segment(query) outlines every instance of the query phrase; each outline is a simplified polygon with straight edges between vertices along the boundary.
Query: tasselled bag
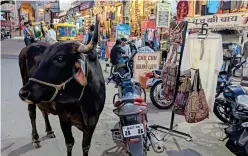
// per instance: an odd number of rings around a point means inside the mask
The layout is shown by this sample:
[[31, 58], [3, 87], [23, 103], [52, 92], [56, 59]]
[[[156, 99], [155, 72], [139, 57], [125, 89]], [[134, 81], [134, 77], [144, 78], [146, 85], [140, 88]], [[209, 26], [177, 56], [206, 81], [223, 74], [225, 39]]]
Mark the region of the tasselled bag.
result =
[[185, 111], [185, 116], [186, 122], [191, 123], [195, 123], [200, 122], [209, 117], [209, 109], [205, 95], [204, 91], [202, 88], [200, 79], [199, 70], [196, 70], [193, 81], [193, 83], [186, 106]]
[[173, 112], [176, 114], [181, 115], [185, 115], [185, 108], [188, 100], [190, 89], [191, 91], [191, 81], [189, 77], [190, 76], [186, 76], [183, 80], [182, 83], [179, 88], [177, 94], [173, 108]]

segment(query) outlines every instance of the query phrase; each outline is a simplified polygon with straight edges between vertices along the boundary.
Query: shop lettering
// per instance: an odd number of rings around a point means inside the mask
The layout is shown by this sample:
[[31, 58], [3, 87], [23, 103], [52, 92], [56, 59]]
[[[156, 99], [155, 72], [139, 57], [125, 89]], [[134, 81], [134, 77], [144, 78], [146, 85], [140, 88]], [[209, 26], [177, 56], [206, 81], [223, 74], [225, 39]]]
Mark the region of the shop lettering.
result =
[[136, 68], [134, 69], [150, 69], [148, 70], [155, 69], [157, 66], [157, 64], [136, 64]]
[[138, 61], [143, 60], [157, 60], [157, 56], [138, 56]]

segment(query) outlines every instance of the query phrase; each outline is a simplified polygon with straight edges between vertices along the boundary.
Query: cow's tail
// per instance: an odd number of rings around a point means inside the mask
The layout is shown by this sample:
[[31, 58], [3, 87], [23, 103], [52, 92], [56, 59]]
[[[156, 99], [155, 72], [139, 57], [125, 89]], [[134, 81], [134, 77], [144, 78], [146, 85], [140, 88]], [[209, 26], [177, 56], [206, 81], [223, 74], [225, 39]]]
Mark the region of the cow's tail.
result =
[[27, 59], [27, 49], [25, 48], [23, 48], [20, 53], [19, 56], [19, 64], [21, 76], [22, 77], [23, 87], [28, 81], [28, 74]]

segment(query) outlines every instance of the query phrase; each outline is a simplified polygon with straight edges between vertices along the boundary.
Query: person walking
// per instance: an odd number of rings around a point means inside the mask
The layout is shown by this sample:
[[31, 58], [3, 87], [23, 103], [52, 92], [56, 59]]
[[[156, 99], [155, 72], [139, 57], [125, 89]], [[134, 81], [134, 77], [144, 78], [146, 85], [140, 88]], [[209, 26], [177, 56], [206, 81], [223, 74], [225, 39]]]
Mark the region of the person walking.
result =
[[126, 38], [121, 38], [121, 46], [124, 51], [125, 51], [125, 55], [127, 56], [131, 56], [131, 53], [130, 46], [126, 44], [127, 40]]
[[105, 60], [106, 50], [106, 41], [107, 41], [105, 36], [101, 31], [100, 39], [100, 43], [101, 55], [101, 59], [104, 60]]
[[30, 26], [29, 22], [24, 22], [25, 27], [24, 28], [23, 32], [24, 36], [24, 41], [26, 46], [30, 45], [31, 44], [33, 39], [34, 39], [34, 35], [29, 28]]
[[51, 44], [58, 42], [57, 41], [56, 36], [56, 32], [53, 24], [50, 24], [49, 26], [49, 30], [46, 32], [45, 30], [44, 32], [43, 25], [41, 22], [41, 29], [43, 34], [45, 38], [45, 41]]

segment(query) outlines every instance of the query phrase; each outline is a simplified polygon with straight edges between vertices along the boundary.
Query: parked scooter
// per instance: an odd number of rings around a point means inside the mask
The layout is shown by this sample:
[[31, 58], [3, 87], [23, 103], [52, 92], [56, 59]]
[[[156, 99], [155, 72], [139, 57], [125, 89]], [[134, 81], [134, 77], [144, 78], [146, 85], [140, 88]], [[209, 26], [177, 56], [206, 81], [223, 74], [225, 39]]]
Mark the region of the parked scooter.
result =
[[[222, 122], [227, 123], [233, 123], [236, 119], [233, 113], [236, 103], [236, 98], [240, 95], [245, 95], [246, 93], [246, 91], [239, 85], [232, 85], [231, 80], [231, 78], [234, 72], [242, 66], [246, 61], [244, 61], [239, 64], [229, 68], [227, 72], [220, 72], [218, 78], [216, 92], [216, 97], [214, 105], [213, 111], [217, 118], [221, 120]], [[221, 95], [223, 92], [223, 97], [220, 97], [220, 93]]]
[[161, 75], [162, 71], [160, 70], [153, 70], [149, 72], [147, 72], [146, 77], [149, 78], [146, 84], [148, 88], [149, 86], [150, 88], [150, 98], [154, 106], [160, 109], [167, 109], [171, 108], [173, 104], [172, 101], [167, 101], [162, 94], [162, 87], [163, 89]]
[[150, 142], [155, 152], [160, 153], [164, 151], [164, 147], [155, 137], [152, 133], [148, 126], [147, 111], [147, 105], [144, 100], [141, 96], [141, 92], [140, 91], [132, 80], [132, 70], [131, 66], [133, 59], [137, 52], [136, 50], [129, 59], [125, 59], [121, 58], [119, 62], [113, 70], [112, 75], [108, 78], [110, 83], [111, 79], [115, 82], [118, 87], [118, 94], [119, 98], [114, 104], [115, 108], [113, 111], [120, 119], [118, 123], [116, 124], [115, 128], [111, 130], [113, 139], [116, 142], [123, 142], [130, 156], [147, 156], [147, 151], [149, 151]]
[[9, 37], [11, 40], [11, 32], [10, 31], [3, 28], [1, 30], [1, 40], [2, 40]]

